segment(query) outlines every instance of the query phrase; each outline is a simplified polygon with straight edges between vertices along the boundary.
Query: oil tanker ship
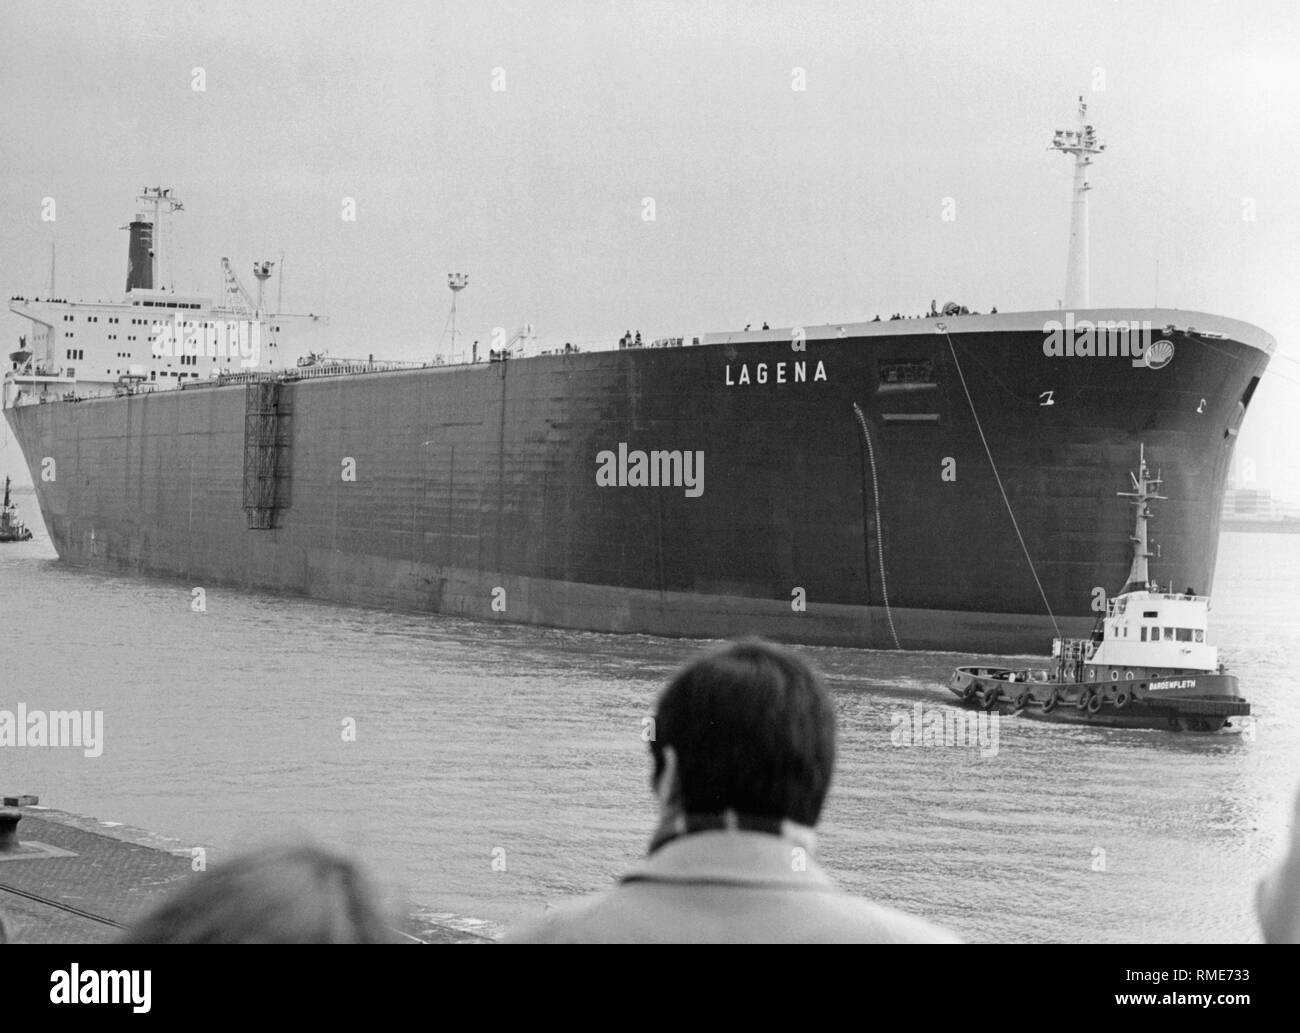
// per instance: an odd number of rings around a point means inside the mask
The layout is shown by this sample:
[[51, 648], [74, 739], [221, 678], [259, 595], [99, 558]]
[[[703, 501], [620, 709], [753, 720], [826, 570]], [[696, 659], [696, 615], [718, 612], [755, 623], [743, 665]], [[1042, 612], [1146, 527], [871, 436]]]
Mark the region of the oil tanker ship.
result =
[[[133, 222], [127, 296], [119, 306], [15, 299], [10, 310], [33, 320], [33, 344], [14, 353], [4, 380], [4, 411], [31, 472], [45, 524], [61, 559], [73, 564], [359, 604], [600, 631], [707, 637], [758, 634], [790, 642], [882, 648], [1031, 651], [1053, 635], [1085, 636], [1128, 568], [1124, 519], [1110, 504], [1114, 481], [1141, 444], [1166, 471], [1161, 566], [1177, 584], [1212, 590], [1222, 500], [1236, 435], [1275, 343], [1256, 326], [1195, 311], [1087, 308], [1085, 168], [1100, 148], [1080, 106], [1080, 128], [1058, 134], [1054, 146], [1076, 158], [1069, 310], [974, 315], [953, 304], [919, 318], [659, 338], [647, 345], [520, 356], [508, 348], [460, 365], [318, 361], [306, 335], [320, 320], [266, 311], [261, 263], [256, 300], [227, 269], [227, 297], [217, 302], [153, 288], [150, 245], [161, 189], [143, 195], [156, 209]], [[148, 346], [108, 338], [129, 319], [151, 320]]]

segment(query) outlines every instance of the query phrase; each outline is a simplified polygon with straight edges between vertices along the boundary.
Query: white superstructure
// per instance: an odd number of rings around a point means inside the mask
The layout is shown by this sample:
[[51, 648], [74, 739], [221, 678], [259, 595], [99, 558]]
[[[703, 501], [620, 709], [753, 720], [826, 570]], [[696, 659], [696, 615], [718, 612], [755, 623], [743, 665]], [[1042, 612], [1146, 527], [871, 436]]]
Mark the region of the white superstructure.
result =
[[183, 207], [168, 189], [146, 188], [139, 199], [154, 210], [140, 213], [131, 225], [127, 290], [120, 302], [74, 301], [62, 298], [12, 297], [8, 309], [31, 322], [30, 329], [4, 363], [4, 406], [141, 391], [177, 388], [190, 381], [216, 378], [221, 373], [271, 372], [295, 367], [301, 357], [321, 349], [314, 330], [325, 322], [322, 316], [267, 311], [262, 305], [263, 288], [273, 263], [253, 263], [258, 285], [256, 302], [245, 292], [227, 261], [222, 259], [227, 289], [221, 303], [205, 295], [156, 286], [159, 261], [153, 233], [159, 219]]
[[1104, 639], [1097, 647], [1090, 661], [1099, 668], [1119, 667], [1172, 668], [1214, 672], [1218, 666], [1217, 648], [1207, 642], [1209, 599], [1203, 596], [1155, 592], [1140, 590], [1123, 593], [1110, 601], [1104, 624]]

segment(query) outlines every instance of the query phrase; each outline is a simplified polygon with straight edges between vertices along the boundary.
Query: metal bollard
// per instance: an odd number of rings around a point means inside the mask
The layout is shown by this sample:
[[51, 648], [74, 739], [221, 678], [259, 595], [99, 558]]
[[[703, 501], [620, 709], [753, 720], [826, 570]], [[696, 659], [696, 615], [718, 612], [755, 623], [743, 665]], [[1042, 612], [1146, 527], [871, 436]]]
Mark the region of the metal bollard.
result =
[[17, 835], [17, 826], [22, 817], [21, 811], [5, 809], [0, 811], [0, 853], [17, 851], [20, 845]]

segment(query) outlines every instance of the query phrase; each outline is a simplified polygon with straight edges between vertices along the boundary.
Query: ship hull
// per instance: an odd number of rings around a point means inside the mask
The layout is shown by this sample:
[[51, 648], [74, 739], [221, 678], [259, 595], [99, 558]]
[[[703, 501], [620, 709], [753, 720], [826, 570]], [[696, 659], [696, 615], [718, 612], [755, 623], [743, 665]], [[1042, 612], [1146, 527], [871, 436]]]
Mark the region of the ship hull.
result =
[[[73, 564], [374, 606], [601, 631], [703, 637], [759, 634], [783, 641], [877, 648], [1041, 652], [1054, 634], [1086, 634], [1101, 592], [1119, 591], [1127, 571], [1128, 507], [1118, 498], [1140, 443], [1165, 476], [1156, 576], [1209, 593], [1212, 586], [1222, 496], [1237, 430], [1269, 354], [1227, 332], [1210, 343], [1182, 337], [1167, 369], [1135, 368], [1127, 357], [1051, 357], [1044, 353], [1041, 317], [1024, 315], [949, 319], [953, 333], [870, 323], [861, 332], [800, 341], [753, 335], [692, 347], [565, 354], [484, 364], [286, 382], [270, 416], [250, 417], [250, 386], [238, 385], [26, 406], [5, 410], [33, 477], [46, 526], [62, 559]], [[637, 451], [697, 457], [698, 466], [662, 466], [666, 483], [639, 483]], [[1195, 314], [1203, 330], [1216, 318]]]
[[979, 667], [960, 667], [954, 672], [947, 687], [965, 706], [989, 712], [1059, 723], [1196, 732], [1216, 732], [1230, 726], [1232, 717], [1245, 718], [1251, 714], [1251, 706], [1240, 694], [1236, 676], [1203, 671], [1170, 671], [1162, 673], [1121, 668], [1116, 681], [1066, 682], [1031, 678], [1029, 672]]

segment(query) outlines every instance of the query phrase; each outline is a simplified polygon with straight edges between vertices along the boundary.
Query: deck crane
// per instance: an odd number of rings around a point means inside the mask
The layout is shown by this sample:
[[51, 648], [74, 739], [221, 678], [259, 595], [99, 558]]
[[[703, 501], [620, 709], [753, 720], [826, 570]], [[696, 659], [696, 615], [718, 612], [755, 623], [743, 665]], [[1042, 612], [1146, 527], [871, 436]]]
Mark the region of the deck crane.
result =
[[221, 262], [224, 278], [223, 303], [225, 307], [234, 311], [246, 318], [257, 318], [263, 314], [265, 284], [275, 263], [270, 261], [255, 262], [253, 266], [254, 275], [258, 283], [258, 287], [256, 300], [251, 296], [237, 276], [228, 258], [222, 257]]

